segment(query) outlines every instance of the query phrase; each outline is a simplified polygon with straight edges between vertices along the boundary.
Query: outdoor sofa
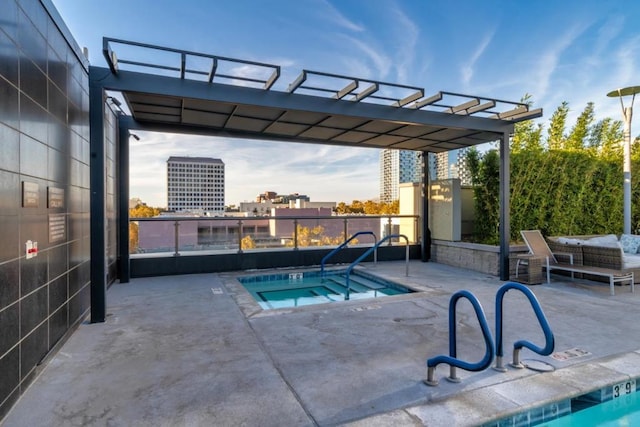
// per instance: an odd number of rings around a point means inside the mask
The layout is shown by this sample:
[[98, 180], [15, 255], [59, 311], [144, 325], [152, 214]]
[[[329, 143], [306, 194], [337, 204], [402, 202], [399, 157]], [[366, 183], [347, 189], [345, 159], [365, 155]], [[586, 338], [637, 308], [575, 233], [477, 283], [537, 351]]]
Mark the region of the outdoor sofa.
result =
[[[634, 273], [634, 283], [640, 283], [640, 242], [640, 236], [624, 234], [619, 237], [614, 234], [608, 235], [575, 236], [563, 237], [548, 237], [546, 240], [552, 252], [569, 253], [573, 255], [573, 263], [578, 265], [615, 270], [625, 273]], [[604, 277], [584, 274], [584, 278], [591, 280], [606, 281]]]

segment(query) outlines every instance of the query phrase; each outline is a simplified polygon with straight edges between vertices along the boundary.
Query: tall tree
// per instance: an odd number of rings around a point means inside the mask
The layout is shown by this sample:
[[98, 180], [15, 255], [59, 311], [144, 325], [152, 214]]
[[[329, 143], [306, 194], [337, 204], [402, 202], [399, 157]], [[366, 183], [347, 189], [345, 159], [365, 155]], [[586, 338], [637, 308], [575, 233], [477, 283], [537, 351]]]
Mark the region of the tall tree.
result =
[[566, 140], [564, 148], [570, 150], [582, 150], [587, 144], [587, 138], [588, 138], [591, 126], [594, 120], [594, 106], [593, 102], [589, 102], [583, 111], [578, 117], [575, 124], [572, 128]]
[[497, 150], [490, 150], [482, 155], [476, 150], [472, 148], [467, 155], [467, 161], [474, 185], [474, 202], [476, 217], [474, 224], [474, 234], [483, 242], [493, 244], [498, 243], [499, 208], [499, 166], [500, 162]]
[[[514, 133], [511, 141], [510, 150], [515, 153], [525, 150], [542, 150], [542, 124], [535, 124], [533, 120], [526, 120], [515, 124], [514, 129]], [[530, 108], [533, 104], [530, 94], [525, 94], [521, 100], [521, 102], [526, 103]]]
[[622, 141], [624, 136], [623, 131], [622, 122], [618, 120], [613, 120], [610, 118], [606, 118], [601, 120], [591, 127], [587, 145], [592, 148], [602, 157], [608, 159], [622, 158]]
[[129, 216], [132, 218], [141, 218], [154, 217], [159, 215], [162, 209], [159, 208], [151, 207], [144, 204], [138, 204], [133, 208], [129, 209]]
[[[162, 210], [160, 208], [150, 207], [143, 203], [139, 203], [133, 208], [129, 209], [129, 214], [130, 218], [146, 218], [158, 216]], [[135, 222], [130, 222], [129, 229], [129, 249], [130, 253], [134, 253], [138, 251], [139, 235], [139, 225]]]
[[565, 100], [554, 112], [551, 117], [548, 132], [547, 146], [551, 150], [562, 149], [565, 144], [565, 133], [566, 121], [569, 110], [568, 104]]
[[527, 120], [515, 124], [514, 129], [514, 134], [511, 140], [511, 151], [515, 153], [525, 150], [530, 151], [543, 151], [542, 136], [542, 132], [543, 128], [541, 124], [535, 124], [533, 120]]
[[378, 202], [371, 200], [367, 200], [363, 202], [358, 200], [353, 200], [349, 206], [344, 202], [339, 202], [334, 210], [339, 214], [347, 214], [354, 213], [359, 214], [363, 213], [369, 215], [399, 214], [399, 203], [397, 200], [389, 203], [383, 202]]

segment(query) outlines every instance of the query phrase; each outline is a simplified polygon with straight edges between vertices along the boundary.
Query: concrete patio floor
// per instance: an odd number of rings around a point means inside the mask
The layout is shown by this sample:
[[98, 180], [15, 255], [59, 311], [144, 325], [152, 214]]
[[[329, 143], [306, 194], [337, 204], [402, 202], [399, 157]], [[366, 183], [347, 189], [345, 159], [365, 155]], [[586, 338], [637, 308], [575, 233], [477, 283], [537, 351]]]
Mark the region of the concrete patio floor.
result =
[[[363, 265], [366, 270], [423, 290], [419, 293], [369, 300], [361, 300], [261, 312], [234, 278], [256, 272], [158, 277], [132, 280], [129, 284], [114, 284], [108, 291], [107, 321], [102, 324], [82, 324], [56, 354], [44, 366], [39, 375], [2, 422], [3, 426], [320, 426], [340, 425], [365, 426], [409, 425], [448, 426], [476, 425], [548, 402], [640, 376], [640, 346], [635, 338], [640, 336], [640, 323], [633, 320], [640, 303], [640, 292], [631, 294], [628, 286], [616, 287], [616, 296], [609, 296], [609, 285], [554, 276], [551, 285], [530, 286], [538, 298], [555, 334], [555, 351], [579, 348], [589, 353], [563, 361], [522, 350], [521, 359], [541, 361], [555, 367], [554, 373], [510, 368], [504, 374], [491, 369], [478, 373], [457, 370], [463, 382], [456, 384], [444, 380], [450, 368], [441, 364], [435, 374], [441, 383], [436, 387], [425, 386], [427, 358], [448, 353], [448, 305], [451, 294], [463, 288], [472, 291], [482, 303], [494, 335], [495, 293], [503, 282], [492, 276], [438, 264], [411, 261], [409, 278], [404, 276], [404, 261]], [[523, 338], [543, 346], [543, 335], [527, 299], [521, 293], [510, 291], [504, 300], [505, 362], [510, 362], [513, 342]], [[472, 306], [462, 299], [458, 306], [458, 357], [475, 362], [484, 356], [484, 345]]]

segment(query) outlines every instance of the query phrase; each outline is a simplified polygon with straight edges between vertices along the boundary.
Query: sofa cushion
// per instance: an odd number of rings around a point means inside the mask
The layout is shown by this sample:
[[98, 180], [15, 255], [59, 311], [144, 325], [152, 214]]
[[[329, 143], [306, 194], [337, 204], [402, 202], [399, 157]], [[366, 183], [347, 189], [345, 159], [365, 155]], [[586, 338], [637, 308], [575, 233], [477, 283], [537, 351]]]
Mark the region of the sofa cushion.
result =
[[640, 268], [640, 254], [625, 254], [627, 253], [623, 254], [623, 268], [628, 269], [636, 269]]
[[619, 242], [617, 236], [613, 234], [609, 234], [611, 235], [600, 236], [592, 238], [585, 240], [583, 244], [589, 246], [614, 247], [621, 247]]
[[624, 252], [628, 254], [634, 254], [638, 253], [638, 249], [640, 248], [640, 236], [628, 234], [622, 234], [620, 240], [622, 247]]
[[568, 244], [579, 245], [584, 244], [584, 240], [572, 238], [563, 237], [557, 237], [556, 241], [561, 244]]

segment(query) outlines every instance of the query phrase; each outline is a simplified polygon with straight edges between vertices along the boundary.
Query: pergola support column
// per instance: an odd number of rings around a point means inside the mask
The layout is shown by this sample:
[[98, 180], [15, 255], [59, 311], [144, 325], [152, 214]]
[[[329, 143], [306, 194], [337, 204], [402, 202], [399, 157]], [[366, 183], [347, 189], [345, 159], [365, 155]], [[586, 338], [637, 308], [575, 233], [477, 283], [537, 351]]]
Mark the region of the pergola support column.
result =
[[421, 256], [421, 262], [428, 262], [431, 258], [431, 237], [428, 218], [429, 218], [429, 164], [428, 159], [429, 153], [425, 151], [421, 155], [422, 161], [422, 183], [421, 187], [422, 203], [422, 211], [421, 215], [422, 221]]

